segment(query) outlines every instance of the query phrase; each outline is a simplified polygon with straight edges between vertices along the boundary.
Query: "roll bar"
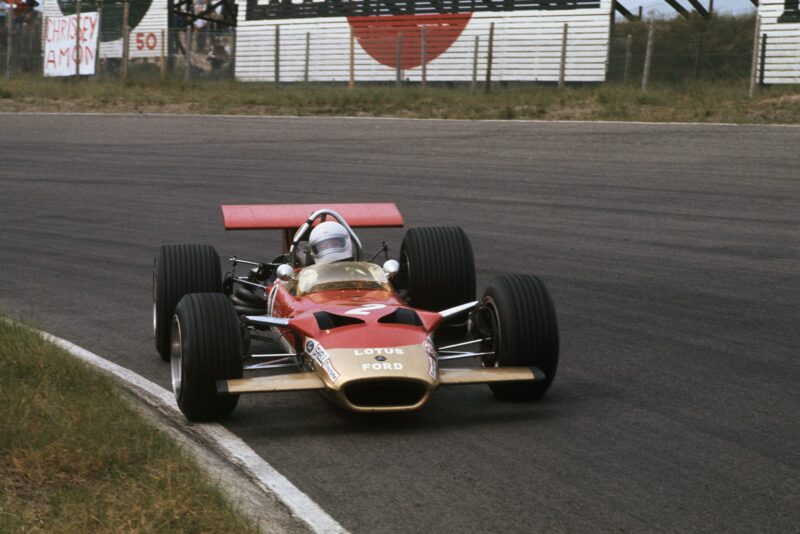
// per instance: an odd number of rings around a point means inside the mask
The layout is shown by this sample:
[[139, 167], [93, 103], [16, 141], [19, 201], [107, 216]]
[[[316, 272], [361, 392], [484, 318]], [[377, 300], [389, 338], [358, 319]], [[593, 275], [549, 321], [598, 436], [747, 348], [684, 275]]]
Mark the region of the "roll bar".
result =
[[324, 208], [314, 211], [303, 225], [298, 229], [293, 238], [288, 253], [289, 264], [294, 266], [296, 259], [296, 247], [302, 239], [304, 235], [311, 227], [317, 219], [322, 218], [323, 223], [326, 217], [330, 216], [337, 220], [347, 231], [353, 242], [356, 254], [355, 256], [357, 261], [360, 261], [362, 256], [362, 245], [359, 239], [352, 229], [340, 214], [331, 209]]

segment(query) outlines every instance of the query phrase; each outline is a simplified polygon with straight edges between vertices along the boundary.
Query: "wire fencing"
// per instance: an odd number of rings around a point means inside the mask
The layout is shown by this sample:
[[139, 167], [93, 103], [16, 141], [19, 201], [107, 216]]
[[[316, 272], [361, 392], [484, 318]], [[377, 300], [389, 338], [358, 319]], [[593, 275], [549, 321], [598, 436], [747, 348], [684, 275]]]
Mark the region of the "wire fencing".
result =
[[[261, 26], [242, 24], [237, 28], [185, 25], [179, 28], [139, 32], [100, 31], [96, 57], [81, 57], [82, 66], [92, 61], [96, 76], [124, 78], [135, 72], [182, 78], [200, 83], [204, 80], [231, 79], [277, 83], [313, 82], [422, 84], [433, 83], [468, 83], [474, 88], [490, 88], [494, 82], [535, 82], [562, 85], [580, 82], [611, 82], [646, 86], [651, 83], [678, 84], [697, 80], [723, 83], [747, 80], [762, 85], [772, 57], [786, 57], [786, 46], [771, 48], [765, 34], [758, 32], [756, 15], [618, 21], [604, 35], [588, 17], [582, 22], [564, 23], [554, 17], [538, 16], [536, 26], [526, 25], [523, 18], [487, 18], [459, 26], [456, 20], [386, 29], [367, 23], [346, 25], [346, 31], [335, 25], [296, 23]], [[0, 74], [7, 79], [17, 73], [42, 73], [51, 57], [45, 57], [42, 16], [0, 18]], [[789, 74], [788, 82], [800, 83], [800, 77]], [[59, 61], [76, 61], [66, 53]]]
[[676, 84], [697, 80], [710, 81], [731, 81], [747, 79], [751, 72], [753, 52], [753, 34], [755, 15], [735, 17], [714, 17], [709, 20], [696, 16], [685, 19], [622, 22], [615, 24], [611, 34], [607, 81], [642, 84], [647, 54], [648, 40], [652, 29], [650, 70], [648, 82]]

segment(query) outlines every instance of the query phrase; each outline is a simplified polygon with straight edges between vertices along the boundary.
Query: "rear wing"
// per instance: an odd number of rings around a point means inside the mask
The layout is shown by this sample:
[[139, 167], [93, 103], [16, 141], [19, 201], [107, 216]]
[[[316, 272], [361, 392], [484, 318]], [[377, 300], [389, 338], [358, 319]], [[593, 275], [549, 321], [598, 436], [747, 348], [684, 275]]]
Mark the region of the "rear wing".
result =
[[294, 234], [307, 220], [310, 215], [320, 209], [330, 209], [341, 215], [350, 227], [371, 227], [375, 228], [402, 227], [405, 223], [395, 203], [346, 203], [342, 204], [285, 204], [263, 205], [221, 205], [225, 230], [261, 230], [265, 229], [284, 230], [284, 247], [287, 251]]
[[351, 227], [402, 227], [404, 223], [402, 216], [394, 203], [351, 203], [347, 204], [285, 204], [263, 205], [221, 205], [224, 225], [226, 230], [247, 230], [266, 229], [289, 230], [296, 229], [303, 225], [311, 214], [317, 210], [327, 208], [335, 211], [343, 217]]

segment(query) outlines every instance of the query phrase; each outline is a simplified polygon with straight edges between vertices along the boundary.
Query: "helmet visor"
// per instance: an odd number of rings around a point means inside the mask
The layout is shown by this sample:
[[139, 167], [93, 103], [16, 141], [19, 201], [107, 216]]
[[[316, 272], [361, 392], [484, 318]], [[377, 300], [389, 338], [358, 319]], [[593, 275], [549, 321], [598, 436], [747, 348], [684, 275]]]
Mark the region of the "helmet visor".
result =
[[342, 237], [331, 237], [331, 238], [320, 241], [311, 246], [314, 255], [319, 256], [323, 256], [330, 252], [346, 250], [346, 238]]

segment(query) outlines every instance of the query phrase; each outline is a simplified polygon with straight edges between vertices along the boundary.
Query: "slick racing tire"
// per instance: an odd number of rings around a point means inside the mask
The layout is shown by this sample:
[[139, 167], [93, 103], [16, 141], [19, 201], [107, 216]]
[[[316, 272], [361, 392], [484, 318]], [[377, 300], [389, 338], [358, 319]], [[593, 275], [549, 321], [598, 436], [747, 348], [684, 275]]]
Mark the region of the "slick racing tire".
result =
[[401, 244], [400, 257], [400, 269], [395, 280], [395, 286], [398, 290], [405, 291], [409, 304], [414, 307], [430, 311], [438, 311], [466, 303], [474, 300], [476, 280], [473, 253], [470, 241], [463, 229], [459, 227], [428, 227], [426, 228], [412, 228], [407, 231]]
[[222, 293], [222, 283], [219, 257], [213, 246], [196, 244], [162, 245], [154, 259], [153, 276], [153, 326], [156, 349], [164, 361], [170, 361], [170, 336], [172, 320], [176, 305], [185, 294], [209, 292]]
[[483, 363], [487, 367], [537, 367], [545, 373], [545, 379], [527, 382], [504, 382], [488, 384], [497, 399], [511, 401], [522, 401], [535, 399], [542, 396], [555, 378], [559, 354], [559, 334], [555, 307], [543, 282], [534, 275], [510, 274], [496, 277], [490, 281], [483, 295], [479, 318], [483, 325], [481, 329], [492, 338], [481, 349], [494, 351], [494, 356], [485, 357]]
[[229, 416], [236, 406], [239, 395], [221, 394], [217, 393], [216, 381], [241, 378], [243, 370], [242, 343], [238, 316], [233, 305], [225, 295], [214, 293], [200, 293], [185, 295], [177, 305], [171, 329], [171, 371], [173, 388], [179, 408], [190, 421], [219, 421]]

